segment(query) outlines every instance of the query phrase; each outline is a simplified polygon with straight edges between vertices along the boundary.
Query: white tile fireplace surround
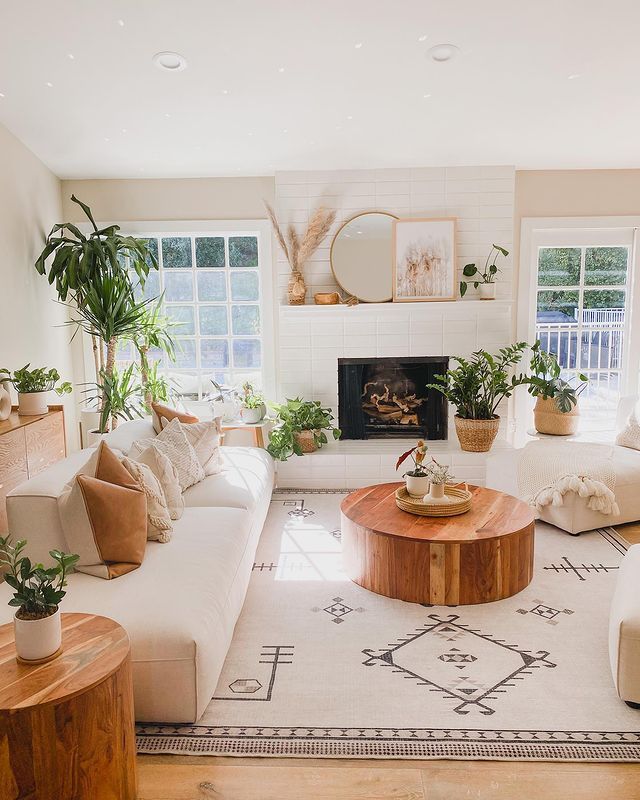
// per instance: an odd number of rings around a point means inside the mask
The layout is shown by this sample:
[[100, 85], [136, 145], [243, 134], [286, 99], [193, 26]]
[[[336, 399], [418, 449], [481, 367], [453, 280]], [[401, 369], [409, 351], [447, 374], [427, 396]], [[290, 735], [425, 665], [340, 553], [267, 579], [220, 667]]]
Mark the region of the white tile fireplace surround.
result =
[[[319, 400], [337, 413], [338, 358], [404, 357], [408, 356], [467, 355], [480, 347], [493, 351], [511, 342], [512, 302], [496, 300], [437, 303], [363, 304], [351, 308], [344, 306], [318, 306], [280, 307], [279, 316], [280, 361], [279, 366], [280, 393], [282, 397], [300, 396]], [[395, 480], [394, 462], [408, 440], [394, 439], [333, 442], [314, 455], [293, 458], [277, 467], [279, 486], [302, 488], [355, 488], [379, 481]], [[441, 462], [451, 464], [458, 479], [484, 484], [486, 454], [463, 453], [459, 448], [450, 413], [449, 440], [429, 442], [430, 452]], [[503, 416], [503, 431], [495, 447], [509, 447], [504, 437], [509, 424], [507, 407], [500, 412]]]

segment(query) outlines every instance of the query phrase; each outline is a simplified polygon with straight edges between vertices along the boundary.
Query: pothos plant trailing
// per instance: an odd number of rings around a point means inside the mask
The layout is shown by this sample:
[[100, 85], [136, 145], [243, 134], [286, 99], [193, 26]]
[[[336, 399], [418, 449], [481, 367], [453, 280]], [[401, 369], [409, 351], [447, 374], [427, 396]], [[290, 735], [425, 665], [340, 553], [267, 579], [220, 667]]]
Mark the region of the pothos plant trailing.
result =
[[30, 369], [30, 363], [13, 372], [5, 368], [0, 369], [0, 381], [5, 380], [11, 383], [18, 393], [19, 405], [19, 414], [26, 415], [37, 415], [46, 413], [48, 409], [47, 402], [47, 393], [53, 390], [60, 396], [71, 393], [72, 389], [71, 383], [66, 381], [59, 383], [61, 377], [55, 368], [48, 369], [45, 367]]
[[341, 434], [341, 430], [333, 425], [334, 417], [330, 408], [323, 407], [319, 401], [305, 401], [300, 398], [286, 400], [284, 404], [273, 404], [277, 421], [276, 427], [271, 431], [269, 444], [266, 450], [277, 460], [285, 461], [293, 454], [300, 456], [307, 452], [313, 452], [328, 442], [326, 431], [330, 431], [333, 438], [337, 440]]

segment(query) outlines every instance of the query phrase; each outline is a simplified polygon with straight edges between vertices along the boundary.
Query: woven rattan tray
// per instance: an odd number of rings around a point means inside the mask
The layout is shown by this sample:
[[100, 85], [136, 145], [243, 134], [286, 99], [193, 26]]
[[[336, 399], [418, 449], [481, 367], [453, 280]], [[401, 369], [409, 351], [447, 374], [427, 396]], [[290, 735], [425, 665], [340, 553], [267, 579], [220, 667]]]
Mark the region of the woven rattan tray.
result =
[[442, 517], [460, 515], [470, 510], [471, 506], [472, 494], [467, 488], [445, 486], [445, 495], [452, 499], [448, 502], [431, 502], [425, 503], [422, 499], [411, 497], [404, 486], [397, 489], [395, 493], [396, 505], [402, 510], [419, 516]]

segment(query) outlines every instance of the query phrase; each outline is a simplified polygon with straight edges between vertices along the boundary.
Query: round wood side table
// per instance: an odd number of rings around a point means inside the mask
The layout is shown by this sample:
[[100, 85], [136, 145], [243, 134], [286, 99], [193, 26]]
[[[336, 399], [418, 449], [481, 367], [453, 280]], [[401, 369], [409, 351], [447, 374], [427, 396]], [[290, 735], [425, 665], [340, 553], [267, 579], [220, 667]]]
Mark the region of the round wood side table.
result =
[[137, 792], [133, 698], [129, 640], [124, 628], [108, 618], [86, 614], [62, 614], [62, 654], [52, 661], [39, 665], [25, 665], [17, 662], [12, 624], [0, 626], [0, 797], [5, 800], [135, 800]]

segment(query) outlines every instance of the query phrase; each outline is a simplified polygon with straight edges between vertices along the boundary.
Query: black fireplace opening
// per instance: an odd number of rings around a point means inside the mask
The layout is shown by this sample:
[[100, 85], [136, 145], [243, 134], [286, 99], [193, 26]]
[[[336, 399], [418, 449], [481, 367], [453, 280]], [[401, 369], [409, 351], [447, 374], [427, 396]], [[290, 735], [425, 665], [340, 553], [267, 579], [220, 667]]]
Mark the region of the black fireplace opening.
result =
[[418, 357], [353, 359], [353, 358], [338, 359], [338, 374], [339, 426], [342, 432], [341, 439], [360, 439], [397, 437], [442, 440], [447, 439], [447, 425], [448, 403], [440, 392], [427, 388], [427, 384], [433, 383], [436, 375], [446, 373], [449, 357], [433, 356]]

